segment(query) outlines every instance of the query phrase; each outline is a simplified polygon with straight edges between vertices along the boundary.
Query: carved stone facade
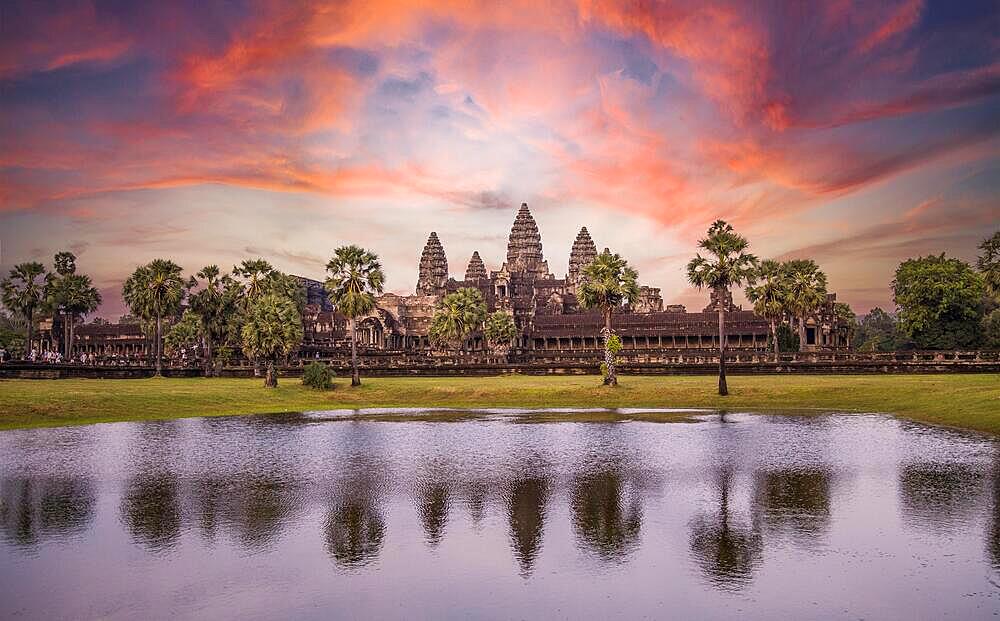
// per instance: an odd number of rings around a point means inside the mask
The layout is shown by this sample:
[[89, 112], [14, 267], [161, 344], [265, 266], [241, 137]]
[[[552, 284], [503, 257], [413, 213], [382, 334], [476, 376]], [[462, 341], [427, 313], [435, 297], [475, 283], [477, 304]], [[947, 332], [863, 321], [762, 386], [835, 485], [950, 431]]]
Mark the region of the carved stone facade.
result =
[[419, 293], [430, 294], [440, 293], [446, 285], [448, 280], [448, 264], [444, 249], [437, 236], [436, 232], [431, 232], [422, 253], [419, 263], [419, 275], [416, 289]]
[[584, 268], [592, 262], [598, 255], [597, 249], [586, 227], [582, 227], [574, 242], [570, 253], [568, 274], [566, 279], [569, 284], [574, 285], [578, 284], [580, 280], [580, 276]]
[[[436, 305], [443, 296], [464, 286], [479, 289], [490, 311], [503, 310], [512, 314], [521, 335], [515, 342], [515, 353], [546, 356], [600, 349], [599, 333], [602, 319], [599, 312], [582, 310], [575, 294], [584, 267], [597, 256], [597, 247], [586, 227], [581, 229], [569, 251], [569, 269], [565, 278], [556, 278], [544, 257], [541, 234], [528, 206], [522, 203], [516, 215], [508, 239], [506, 261], [497, 269], [489, 271], [478, 252], [473, 253], [462, 281], [449, 277], [444, 247], [435, 232], [431, 234], [421, 255], [415, 296], [388, 294], [379, 297], [377, 312], [359, 321], [359, 344], [373, 350], [430, 351], [428, 332]], [[641, 285], [639, 298], [633, 308], [614, 315], [614, 331], [622, 337], [625, 349], [656, 350], [714, 349], [718, 347], [718, 303], [724, 304], [728, 311], [726, 319], [728, 346], [733, 349], [767, 351], [769, 322], [733, 304], [731, 292], [712, 292], [710, 303], [702, 313], [688, 313], [683, 305], [664, 305], [659, 288]], [[325, 311], [317, 313], [316, 320], [331, 326], [326, 346], [344, 346], [347, 332]], [[307, 340], [303, 347], [305, 355], [329, 350]], [[474, 338], [473, 349], [485, 348], [481, 338]], [[823, 347], [839, 346], [831, 338]]]

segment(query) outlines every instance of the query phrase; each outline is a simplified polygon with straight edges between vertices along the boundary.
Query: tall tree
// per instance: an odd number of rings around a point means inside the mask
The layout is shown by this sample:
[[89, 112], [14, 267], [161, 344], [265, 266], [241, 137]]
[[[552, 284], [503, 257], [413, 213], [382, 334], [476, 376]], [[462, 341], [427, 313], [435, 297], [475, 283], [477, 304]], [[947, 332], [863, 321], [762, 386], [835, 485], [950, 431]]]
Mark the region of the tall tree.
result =
[[780, 262], [770, 259], [759, 262], [755, 269], [751, 285], [747, 285], [746, 294], [750, 302], [754, 304], [755, 313], [769, 321], [775, 361], [777, 361], [779, 350], [777, 324], [787, 312], [788, 288], [787, 276]]
[[276, 361], [280, 358], [287, 356], [297, 349], [301, 342], [304, 334], [301, 316], [293, 300], [285, 296], [272, 293], [267, 293], [258, 298], [250, 305], [241, 331], [243, 352], [254, 361], [266, 361], [265, 387], [277, 387]]
[[726, 311], [725, 304], [730, 298], [730, 290], [752, 280], [757, 259], [746, 251], [749, 247], [748, 240], [734, 231], [733, 227], [722, 220], [717, 220], [709, 228], [706, 237], [700, 240], [698, 245], [711, 256], [707, 258], [698, 254], [687, 264], [688, 281], [700, 289], [709, 288], [715, 290], [717, 303], [719, 335], [719, 394], [723, 396], [728, 394], [725, 363], [726, 347], [725, 316]]
[[484, 337], [489, 348], [496, 354], [506, 356], [509, 351], [514, 340], [518, 335], [518, 330], [511, 314], [500, 309], [488, 315], [484, 323]]
[[783, 268], [787, 275], [788, 285], [788, 309], [798, 322], [799, 350], [804, 351], [807, 343], [805, 322], [808, 315], [819, 310], [826, 300], [827, 292], [827, 277], [819, 268], [815, 261], [807, 259], [785, 261]]
[[12, 312], [24, 318], [27, 324], [26, 329], [27, 343], [25, 349], [25, 357], [31, 351], [32, 345], [34, 321], [34, 313], [44, 304], [46, 282], [48, 278], [44, 266], [37, 262], [26, 262], [14, 266], [9, 273], [9, 277], [0, 282], [0, 289], [4, 306]]
[[189, 309], [184, 311], [180, 320], [169, 328], [164, 338], [165, 349], [168, 355], [175, 356], [188, 350], [196, 351], [198, 345], [205, 341], [206, 335], [206, 328], [200, 315]]
[[62, 307], [59, 297], [56, 293], [59, 288], [59, 281], [75, 274], [76, 270], [76, 256], [72, 252], [62, 251], [55, 254], [53, 262], [55, 271], [48, 280], [46, 289], [45, 302], [46, 310], [52, 313], [54, 317], [58, 317], [62, 326], [62, 335], [60, 339], [62, 353], [69, 358], [69, 333], [70, 323], [67, 316], [67, 311]]
[[630, 267], [626, 259], [606, 249], [583, 269], [577, 291], [577, 295], [581, 305], [587, 309], [598, 309], [602, 312], [604, 324], [601, 334], [605, 351], [605, 362], [608, 372], [604, 379], [604, 385], [617, 386], [616, 355], [611, 346], [612, 328], [612, 315], [615, 310], [620, 310], [627, 305], [635, 304], [639, 297], [638, 275], [635, 269]]
[[482, 294], [478, 289], [465, 287], [443, 297], [434, 313], [429, 331], [430, 338], [434, 343], [460, 351], [464, 349], [469, 338], [482, 327], [487, 313], [487, 308]]
[[[221, 274], [218, 265], [208, 265], [197, 273], [197, 278], [204, 282], [202, 288], [190, 294], [188, 300], [191, 311], [199, 316], [203, 329], [202, 333], [205, 346], [206, 376], [214, 373], [213, 359], [216, 345], [224, 340], [228, 332], [231, 320], [237, 311], [238, 297], [238, 286], [229, 274]], [[197, 287], [203, 284], [192, 278], [192, 284]]]
[[51, 307], [59, 310], [63, 317], [65, 333], [63, 353], [67, 360], [72, 359], [76, 319], [96, 311], [102, 300], [100, 293], [92, 284], [90, 277], [82, 274], [69, 273], [50, 280], [47, 295]]
[[874, 307], [859, 322], [856, 339], [859, 344], [858, 349], [862, 351], [892, 351], [898, 349], [901, 344], [901, 339], [895, 318], [879, 307]]
[[838, 319], [838, 323], [847, 343], [848, 350], [853, 348], [853, 340], [858, 328], [857, 316], [851, 308], [849, 304], [842, 302], [836, 302], [834, 305], [834, 313]]
[[1000, 231], [997, 231], [989, 238], [983, 241], [978, 247], [982, 252], [977, 259], [977, 268], [982, 275], [986, 288], [988, 294], [1000, 301]]
[[917, 346], [924, 349], [950, 349], [977, 346], [980, 339], [980, 322], [983, 312], [982, 304], [985, 290], [983, 277], [967, 263], [956, 258], [949, 258], [943, 254], [905, 260], [897, 269], [892, 285], [901, 330], [916, 342]]
[[352, 387], [361, 385], [357, 359], [357, 319], [373, 311], [376, 303], [375, 296], [383, 292], [385, 276], [376, 254], [355, 245], [348, 245], [336, 249], [333, 256], [327, 264], [327, 270], [330, 275], [325, 284], [330, 301], [339, 312], [346, 317], [350, 325], [351, 339]]
[[162, 318], [176, 315], [179, 311], [186, 289], [181, 273], [183, 268], [171, 261], [162, 259], [156, 259], [148, 264], [138, 268], [126, 280], [123, 286], [123, 298], [133, 314], [146, 320], [155, 320], [155, 363], [157, 376], [162, 373]]

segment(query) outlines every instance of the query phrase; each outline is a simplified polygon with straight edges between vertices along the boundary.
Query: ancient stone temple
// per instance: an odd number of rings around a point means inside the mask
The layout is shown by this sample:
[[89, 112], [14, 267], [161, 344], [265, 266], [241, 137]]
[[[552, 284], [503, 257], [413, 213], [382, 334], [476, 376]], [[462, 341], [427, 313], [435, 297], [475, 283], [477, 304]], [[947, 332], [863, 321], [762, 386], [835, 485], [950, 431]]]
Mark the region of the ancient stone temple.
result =
[[[376, 310], [359, 322], [359, 345], [369, 351], [430, 352], [429, 325], [437, 304], [443, 296], [464, 286], [480, 290], [490, 311], [500, 310], [512, 314], [521, 333], [513, 348], [523, 356], [553, 358], [600, 350], [601, 313], [582, 309], [575, 294], [584, 268], [599, 254], [588, 228], [582, 227], [568, 252], [568, 273], [561, 279], [552, 273], [543, 253], [542, 236], [527, 204], [520, 205], [508, 237], [506, 260], [496, 269], [489, 269], [478, 252], [473, 252], [461, 281], [449, 275], [445, 249], [436, 233], [431, 232], [419, 260], [417, 285], [414, 295], [385, 294], [379, 298]], [[734, 350], [767, 351], [769, 322], [733, 304], [731, 292], [710, 292], [710, 302], [701, 313], [688, 313], [682, 305], [664, 306], [659, 289], [643, 285], [635, 306], [614, 316], [614, 329], [622, 338], [625, 349], [654, 351], [715, 350], [718, 346], [718, 304], [726, 307], [727, 344]], [[311, 304], [308, 311], [304, 355], [327, 352], [346, 345], [346, 322], [335, 313]], [[828, 324], [830, 315], [822, 312], [807, 324], [816, 327], [815, 347], [838, 347], [837, 328]], [[482, 338], [474, 339], [473, 348], [483, 348]]]

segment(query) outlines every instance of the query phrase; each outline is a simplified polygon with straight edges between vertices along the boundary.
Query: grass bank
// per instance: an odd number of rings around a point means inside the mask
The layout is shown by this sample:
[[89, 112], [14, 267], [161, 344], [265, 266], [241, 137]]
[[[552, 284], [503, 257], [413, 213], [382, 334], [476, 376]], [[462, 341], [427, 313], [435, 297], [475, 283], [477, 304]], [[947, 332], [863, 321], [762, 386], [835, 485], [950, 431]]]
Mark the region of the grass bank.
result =
[[134, 380], [0, 380], [0, 429], [105, 422], [346, 408], [408, 406], [422, 407], [698, 407], [764, 411], [793, 410], [884, 412], [924, 422], [1000, 434], [1000, 375], [955, 375], [811, 376], [806, 375], [730, 377], [730, 396], [723, 398], [715, 394], [715, 377], [623, 377], [617, 389], [602, 388], [596, 376], [552, 377], [511, 376], [484, 378], [366, 378], [361, 388], [349, 388], [347, 379], [339, 379], [333, 391], [317, 392], [302, 387], [297, 380], [283, 379], [278, 389], [265, 390], [258, 379], [161, 378]]

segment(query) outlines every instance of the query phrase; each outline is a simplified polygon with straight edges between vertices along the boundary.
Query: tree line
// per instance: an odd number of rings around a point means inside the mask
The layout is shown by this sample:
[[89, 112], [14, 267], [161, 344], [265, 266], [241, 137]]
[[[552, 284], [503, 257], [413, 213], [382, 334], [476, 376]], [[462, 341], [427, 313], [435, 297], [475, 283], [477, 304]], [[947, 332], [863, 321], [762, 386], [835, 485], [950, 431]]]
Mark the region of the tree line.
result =
[[[125, 280], [121, 294], [130, 311], [153, 337], [155, 368], [161, 374], [164, 351], [200, 350], [209, 376], [239, 348], [246, 357], [266, 367], [265, 385], [277, 385], [276, 363], [296, 351], [303, 338], [302, 314], [307, 299], [299, 280], [277, 270], [264, 259], [245, 260], [228, 273], [211, 264], [186, 279], [180, 266], [164, 258], [139, 267]], [[849, 305], [837, 302], [833, 310], [846, 330], [848, 342], [867, 352], [910, 348], [941, 349], [977, 347], [1000, 348], [1000, 230], [979, 245], [980, 254], [975, 266], [944, 254], [908, 259], [900, 264], [891, 285], [897, 312], [894, 316], [877, 307], [858, 322]], [[698, 244], [701, 251], [687, 264], [687, 277], [692, 286], [712, 290], [719, 318], [719, 392], [725, 395], [726, 303], [733, 289], [743, 287], [756, 313], [769, 321], [773, 352], [806, 347], [806, 319], [823, 307], [827, 298], [827, 277], [813, 259], [761, 260], [749, 252], [749, 241], [723, 220], [715, 221]], [[76, 321], [98, 309], [102, 297], [88, 276], [78, 273], [75, 254], [61, 251], [54, 256], [52, 272], [39, 262], [18, 263], [0, 284], [3, 303], [7, 310], [0, 323], [0, 346], [14, 348], [23, 331], [31, 344], [36, 317], [45, 314], [62, 318], [62, 355], [71, 359]], [[482, 335], [490, 351], [505, 356], [520, 334], [511, 313], [501, 308], [490, 314], [479, 289], [461, 288], [442, 297], [432, 317], [429, 336], [434, 347], [459, 352], [467, 350], [471, 338]], [[605, 250], [583, 269], [576, 293], [582, 308], [601, 311], [604, 383], [617, 386], [617, 358], [622, 342], [613, 331], [613, 317], [639, 302], [638, 273], [618, 254]], [[386, 277], [376, 253], [351, 244], [336, 249], [327, 265], [326, 293], [333, 307], [346, 318], [351, 335], [352, 385], [359, 385], [356, 337], [358, 320], [374, 310]]]

